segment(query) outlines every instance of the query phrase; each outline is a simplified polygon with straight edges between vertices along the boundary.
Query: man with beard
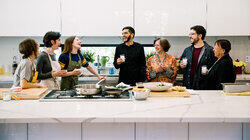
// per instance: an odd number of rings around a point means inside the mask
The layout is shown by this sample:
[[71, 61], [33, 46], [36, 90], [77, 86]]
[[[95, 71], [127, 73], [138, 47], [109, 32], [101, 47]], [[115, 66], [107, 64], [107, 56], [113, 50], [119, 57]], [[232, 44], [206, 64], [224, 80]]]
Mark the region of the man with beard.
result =
[[133, 41], [134, 35], [135, 35], [135, 31], [132, 27], [128, 26], [122, 29], [122, 36], [124, 43], [121, 44], [116, 47], [115, 55], [113, 63], [116, 69], [120, 69], [119, 75], [119, 79], [118, 83], [123, 82], [130, 85], [134, 86], [136, 82], [143, 82], [146, 78], [146, 62], [145, 58], [144, 49], [142, 45], [138, 43]]
[[[192, 45], [186, 48], [183, 53], [181, 57], [181, 61], [180, 66], [183, 70], [183, 84], [189, 89], [194, 89], [198, 90], [205, 89], [206, 85], [205, 76], [201, 74], [201, 70], [203, 66], [206, 66], [209, 70], [211, 67], [217, 59], [214, 55], [213, 48], [207, 44], [204, 40], [206, 35], [206, 31], [204, 27], [199, 25], [197, 25], [190, 28], [190, 30], [189, 37]], [[188, 60], [184, 63], [184, 59]]]

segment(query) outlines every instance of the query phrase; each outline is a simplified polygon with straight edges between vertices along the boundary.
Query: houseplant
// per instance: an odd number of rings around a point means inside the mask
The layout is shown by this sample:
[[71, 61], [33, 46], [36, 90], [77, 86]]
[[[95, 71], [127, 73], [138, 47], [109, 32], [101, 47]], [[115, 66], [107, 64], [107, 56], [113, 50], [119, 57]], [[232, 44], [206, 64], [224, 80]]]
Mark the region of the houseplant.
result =
[[93, 63], [95, 60], [94, 58], [95, 52], [93, 52], [89, 50], [83, 50], [85, 51], [81, 50], [81, 53], [85, 59], [89, 62]]
[[233, 61], [233, 63], [236, 75], [237, 74], [242, 74], [242, 72], [244, 69], [246, 65], [246, 63], [243, 63], [245, 62], [238, 60], [240, 59], [237, 59]]

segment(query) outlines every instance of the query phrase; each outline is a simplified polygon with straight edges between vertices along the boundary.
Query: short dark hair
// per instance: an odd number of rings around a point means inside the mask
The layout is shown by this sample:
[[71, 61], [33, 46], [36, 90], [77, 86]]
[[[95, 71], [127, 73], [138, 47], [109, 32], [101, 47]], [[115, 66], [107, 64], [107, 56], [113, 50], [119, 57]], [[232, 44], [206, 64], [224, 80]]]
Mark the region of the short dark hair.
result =
[[171, 46], [169, 42], [166, 38], [156, 38], [154, 41], [154, 45], [155, 43], [155, 42], [159, 40], [160, 42], [161, 47], [162, 47], [165, 52], [169, 52], [167, 51], [169, 50]]
[[201, 34], [202, 36], [202, 40], [204, 40], [206, 35], [206, 30], [203, 26], [199, 25], [197, 25], [192, 27], [191, 26], [190, 30], [195, 30], [197, 34]]
[[221, 48], [225, 50], [225, 53], [223, 54], [228, 54], [229, 53], [231, 49], [231, 45], [230, 41], [229, 41], [225, 39], [222, 39], [218, 40], [214, 43], [216, 44], [221, 47]]
[[131, 34], [132, 32], [135, 36], [135, 31], [133, 27], [129, 26], [127, 26], [123, 28], [122, 31], [125, 29], [128, 29]]
[[30, 39], [26, 39], [19, 44], [19, 52], [24, 55], [21, 57], [24, 59], [29, 57], [34, 51], [34, 53], [37, 58], [37, 50], [38, 52], [37, 45], [38, 45], [34, 39], [28, 38]]
[[43, 42], [46, 47], [51, 47], [52, 45], [51, 40], [54, 40], [55, 41], [61, 37], [61, 34], [58, 32], [50, 31], [46, 33], [43, 38]]

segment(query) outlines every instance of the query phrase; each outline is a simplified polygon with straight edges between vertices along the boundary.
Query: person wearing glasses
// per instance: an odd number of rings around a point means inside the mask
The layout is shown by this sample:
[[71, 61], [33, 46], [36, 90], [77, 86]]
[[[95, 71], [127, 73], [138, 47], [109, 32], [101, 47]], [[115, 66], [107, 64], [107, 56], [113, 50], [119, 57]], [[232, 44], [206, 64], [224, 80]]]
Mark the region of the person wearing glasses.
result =
[[204, 77], [205, 76], [201, 74], [201, 71], [202, 67], [209, 69], [214, 63], [217, 59], [214, 55], [213, 48], [204, 41], [206, 35], [206, 31], [204, 27], [199, 25], [197, 25], [190, 28], [189, 38], [192, 45], [186, 48], [184, 51], [181, 56], [181, 61], [180, 66], [183, 70], [183, 85], [187, 87], [185, 88], [199, 90], [206, 89], [206, 82]]

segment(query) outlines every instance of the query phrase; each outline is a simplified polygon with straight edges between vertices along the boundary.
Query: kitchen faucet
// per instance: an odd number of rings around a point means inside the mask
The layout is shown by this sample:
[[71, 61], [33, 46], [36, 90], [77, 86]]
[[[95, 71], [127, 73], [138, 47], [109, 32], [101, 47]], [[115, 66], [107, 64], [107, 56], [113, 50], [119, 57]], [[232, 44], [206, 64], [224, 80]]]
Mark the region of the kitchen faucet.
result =
[[101, 70], [105, 70], [105, 68], [100, 67], [100, 57], [101, 56], [97, 55], [97, 68], [98, 74], [100, 74]]

